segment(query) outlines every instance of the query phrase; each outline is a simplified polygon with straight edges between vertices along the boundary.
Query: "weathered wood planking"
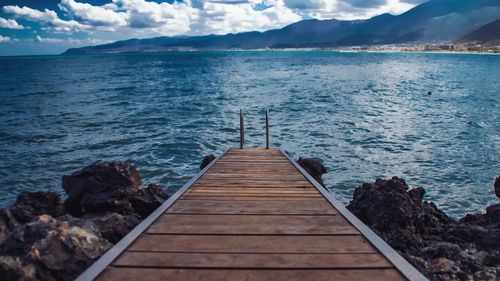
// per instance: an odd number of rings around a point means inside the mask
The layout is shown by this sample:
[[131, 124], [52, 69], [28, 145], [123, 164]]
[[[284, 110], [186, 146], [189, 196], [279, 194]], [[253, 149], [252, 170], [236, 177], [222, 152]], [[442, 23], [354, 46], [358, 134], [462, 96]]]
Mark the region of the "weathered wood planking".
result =
[[[278, 149], [231, 149], [213, 163], [172, 201], [136, 237], [105, 264], [99, 265], [99, 260], [91, 270], [98, 270], [97, 280], [246, 280], [406, 280], [426, 280], [417, 274], [415, 278], [405, 273], [389, 258], [369, 241], [344, 215], [346, 210], [339, 211], [318, 186], [285, 155]], [[97, 276], [93, 271], [81, 276], [78, 281], [94, 279], [85, 276]]]
[[127, 251], [115, 261], [114, 265], [124, 267], [151, 267], [174, 268], [216, 268], [220, 269], [237, 268], [248, 268], [250, 264], [253, 268], [264, 269], [287, 269], [291, 268], [302, 269], [320, 269], [327, 268], [332, 269], [337, 268], [341, 269], [350, 268], [392, 268], [392, 265], [382, 256], [378, 254], [302, 254], [279, 254], [275, 253], [271, 254], [245, 254], [239, 253], [235, 254], [221, 253], [173, 253], [151, 252], [137, 252]]
[[186, 214], [244, 214], [271, 215], [327, 215], [338, 214], [334, 208], [325, 201], [315, 201], [296, 199], [295, 200], [279, 201], [274, 200], [264, 201], [246, 201], [242, 200], [238, 201], [223, 201], [225, 202], [206, 200], [178, 200], [168, 211], [169, 213]]
[[235, 235], [168, 235], [170, 236], [144, 234], [132, 244], [129, 249], [130, 251], [153, 252], [167, 252], [230, 253], [293, 253], [316, 254], [336, 254], [359, 253], [377, 253], [377, 250], [360, 235], [354, 235], [338, 236], [334, 235], [322, 236], [295, 235], [291, 236]]
[[309, 269], [305, 270], [288, 269], [270, 270], [242, 269], [180, 269], [162, 268], [110, 267], [103, 272], [101, 280], [116, 281], [134, 281], [138, 280], [159, 281], [242, 281], [303, 281], [307, 280], [322, 281], [331, 281], [335, 280], [350, 281], [358, 281], [362, 280], [377, 281], [400, 280], [401, 276], [397, 270], [393, 269], [325, 269], [313, 270]]

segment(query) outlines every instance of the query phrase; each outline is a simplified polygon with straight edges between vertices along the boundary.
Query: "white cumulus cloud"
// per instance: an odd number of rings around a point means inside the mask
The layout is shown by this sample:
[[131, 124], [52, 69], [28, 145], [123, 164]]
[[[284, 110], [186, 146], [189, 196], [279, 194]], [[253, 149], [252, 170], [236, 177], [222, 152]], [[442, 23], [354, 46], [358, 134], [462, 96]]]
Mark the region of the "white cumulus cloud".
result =
[[[262, 31], [283, 26], [301, 20], [302, 16], [295, 13], [287, 6], [283, 0], [215, 0], [210, 1], [188, 0], [183, 2], [175, 1], [171, 3], [163, 2], [159, 3], [145, 0], [116, 0], [101, 6], [95, 6], [85, 3], [80, 3], [73, 0], [61, 0], [59, 7], [70, 18], [85, 26], [90, 26], [93, 31], [117, 31], [132, 37], [191, 35], [214, 34], [222, 34], [257, 30]], [[253, 8], [258, 4], [263, 4], [266, 8], [261, 10]]]
[[3, 11], [8, 14], [12, 14], [16, 18], [22, 18], [31, 21], [36, 22], [40, 22], [45, 24], [52, 30], [59, 32], [67, 32], [74, 31], [85, 30], [89, 28], [89, 26], [80, 23], [74, 20], [70, 20], [68, 21], [60, 19], [55, 11], [47, 9], [43, 11], [38, 10], [27, 7], [22, 7], [10, 5], [3, 7]]
[[171, 4], [165, 2], [159, 3], [142, 0], [113, 0], [113, 2], [117, 7], [118, 11], [125, 11], [128, 16], [128, 27], [132, 29], [141, 30], [140, 32], [174, 35], [178, 35], [187, 33], [191, 31], [190, 26], [192, 22], [198, 20], [200, 11], [199, 9], [193, 8], [190, 1], [186, 1], [185, 3], [175, 2]]
[[[411, 0], [337, 0], [284, 0], [285, 4], [292, 9], [294, 12], [307, 18], [326, 19], [331, 19], [333, 18], [341, 20], [365, 19], [385, 13], [400, 14], [410, 9], [416, 5], [413, 3], [407, 3]], [[415, 0], [420, 2], [423, 0]]]
[[62, 43], [66, 41], [64, 39], [54, 38], [48, 38], [42, 37], [38, 35], [37, 35], [35, 39], [35, 42], [52, 43]]
[[0, 43], [5, 42], [7, 42], [11, 40], [11, 38], [7, 36], [4, 36], [0, 35]]
[[5, 19], [0, 17], [0, 28], [15, 29], [24, 29], [24, 27], [15, 21], [16, 20], [10, 19]]
[[79, 46], [93, 44], [93, 45], [100, 44], [110, 43], [113, 41], [105, 40], [100, 40], [91, 38], [87, 39], [67, 38], [58, 38], [44, 37], [37, 35], [33, 40], [34, 42], [39, 43], [60, 44], [65, 44]]
[[268, 8], [261, 10], [257, 10], [253, 7], [261, 1], [250, 1], [246, 3], [241, 3], [235, 4], [232, 2], [208, 2], [204, 3], [200, 12], [200, 17], [198, 21], [191, 23], [191, 34], [220, 34], [241, 32], [250, 31], [262, 31], [274, 28], [282, 27], [302, 19], [302, 17], [295, 13], [284, 4], [283, 0], [270, 0], [265, 3]]
[[107, 26], [117, 28], [115, 27], [125, 26], [127, 23], [127, 14], [122, 12], [115, 12], [113, 8], [116, 8], [113, 6], [93, 6], [89, 4], [85, 3], [79, 3], [72, 0], [62, 0], [58, 6], [63, 11], [69, 14], [75, 18], [78, 22], [92, 26]]

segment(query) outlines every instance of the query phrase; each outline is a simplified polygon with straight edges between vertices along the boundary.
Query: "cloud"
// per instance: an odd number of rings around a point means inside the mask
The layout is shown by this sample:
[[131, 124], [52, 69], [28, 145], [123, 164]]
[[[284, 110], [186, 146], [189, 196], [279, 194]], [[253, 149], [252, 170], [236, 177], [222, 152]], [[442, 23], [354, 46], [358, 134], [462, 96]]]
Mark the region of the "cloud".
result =
[[350, 0], [348, 1], [344, 1], [348, 3], [353, 7], [364, 8], [377, 8], [386, 5], [388, 1], [386, 0], [372, 0], [368, 1], [364, 0]]
[[74, 20], [70, 20], [68, 21], [60, 19], [55, 11], [50, 10], [46, 9], [43, 11], [38, 10], [27, 7], [22, 7], [9, 5], [2, 8], [5, 13], [12, 14], [16, 18], [22, 18], [30, 21], [44, 23], [50, 29], [57, 32], [67, 32], [84, 30], [89, 29], [89, 26], [80, 23]]
[[56, 38], [45, 38], [38, 35], [37, 35], [34, 41], [36, 42], [43, 43], [62, 43], [66, 41], [67, 40]]
[[339, 9], [339, 2], [336, 0], [284, 0], [285, 5], [290, 8], [296, 13], [304, 17], [310, 18], [325, 19], [329, 19], [334, 17], [338, 15]]
[[401, 0], [400, 2], [409, 4], [413, 4], [415, 5], [423, 3], [428, 1], [430, 0]]
[[190, 24], [198, 19], [199, 17], [200, 10], [192, 7], [190, 1], [182, 2], [184, 3], [174, 2], [172, 4], [165, 2], [159, 3], [140, 0], [113, 0], [113, 3], [117, 6], [119, 11], [126, 11], [128, 18], [127, 24], [129, 28], [137, 29], [141, 32], [149, 32], [148, 29], [152, 32], [174, 35], [184, 34], [190, 31]]
[[32, 40], [37, 43], [61, 44], [73, 45], [77, 46], [88, 45], [92, 44], [92, 45], [110, 43], [113, 41], [107, 40], [102, 40], [90, 38], [88, 39], [66, 38], [65, 39], [59, 38], [42, 37], [38, 35]]
[[24, 29], [24, 27], [16, 22], [15, 20], [11, 19], [5, 19], [0, 17], [0, 28], [15, 29]]
[[250, 2], [247, 0], [211, 0], [207, 2], [209, 2], [213, 3], [226, 4], [246, 4]]
[[334, 7], [336, 7], [336, 2], [338, 1], [332, 0], [333, 1], [323, 0], [286, 0], [283, 2], [287, 5], [286, 6], [292, 9], [301, 10], [323, 10], [330, 9]]
[[200, 18], [200, 20], [192, 25], [193, 34], [217, 34], [232, 33], [248, 31], [262, 31], [287, 25], [302, 19], [302, 17], [292, 11], [293, 10], [286, 6], [282, 0], [277, 0], [273, 1], [265, 1], [269, 7], [263, 10], [255, 10], [254, 7], [256, 1], [238, 5], [215, 2], [210, 2], [204, 3]]
[[408, 2], [422, 2], [422, 0], [339, 0], [284, 0], [285, 4], [292, 9], [296, 13], [306, 18], [329, 19], [335, 18], [341, 20], [365, 19], [385, 13], [400, 14], [414, 7], [416, 5]]
[[0, 35], [0, 43], [4, 42], [8, 42], [11, 41], [11, 38], [7, 36], [4, 36]]
[[[221, 34], [257, 30], [261, 31], [286, 25], [302, 19], [302, 17], [295, 13], [281, 0], [223, 0], [201, 1], [197, 0], [180, 2], [176, 1], [172, 3], [163, 2], [159, 3], [143, 0], [115, 0], [111, 3], [96, 7], [86, 3], [80, 3], [73, 0], [61, 0], [59, 7], [69, 17], [83, 25], [91, 27], [93, 31], [118, 31], [129, 36], [143, 37], [148, 36], [158, 36], [163, 35], [167, 36], [184, 35]], [[266, 8], [260, 10], [253, 7], [264, 3]]]
[[62, 0], [58, 6], [61, 10], [73, 16], [76, 20], [83, 24], [94, 26], [101, 26], [110, 27], [117, 28], [115, 27], [125, 26], [127, 23], [127, 14], [123, 13], [115, 12], [116, 7], [115, 5], [95, 6], [85, 3], [79, 3], [72, 0]]

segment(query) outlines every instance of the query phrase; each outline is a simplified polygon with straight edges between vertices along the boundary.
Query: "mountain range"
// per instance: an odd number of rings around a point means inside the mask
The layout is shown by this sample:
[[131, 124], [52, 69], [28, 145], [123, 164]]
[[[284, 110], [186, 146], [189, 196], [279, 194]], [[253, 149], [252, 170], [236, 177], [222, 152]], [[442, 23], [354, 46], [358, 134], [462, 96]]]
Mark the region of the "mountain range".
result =
[[485, 25], [469, 33], [460, 39], [459, 42], [472, 42], [489, 45], [500, 45], [500, 19]]
[[[69, 49], [63, 54], [89, 54], [100, 53], [162, 51], [185, 49], [203, 50], [226, 49], [297, 48], [323, 48], [349, 46], [413, 43], [417, 44], [452, 42], [467, 39], [470, 33], [500, 18], [500, 0], [431, 0], [415, 7], [400, 15], [383, 14], [366, 20], [319, 20], [315, 19], [303, 20], [278, 29], [261, 32], [246, 32], [233, 34], [184, 37], [158, 37], [146, 39], [132, 39], [101, 45]], [[499, 38], [499, 32], [491, 36]]]

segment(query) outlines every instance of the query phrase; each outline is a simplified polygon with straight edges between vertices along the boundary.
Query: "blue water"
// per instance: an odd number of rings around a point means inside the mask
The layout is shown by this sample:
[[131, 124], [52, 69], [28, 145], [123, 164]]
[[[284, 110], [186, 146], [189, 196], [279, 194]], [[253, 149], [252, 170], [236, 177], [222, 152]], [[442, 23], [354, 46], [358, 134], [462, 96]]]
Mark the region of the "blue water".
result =
[[411, 186], [423, 186], [427, 191], [425, 199], [433, 201], [455, 218], [469, 212], [482, 211], [486, 205], [497, 202], [491, 188], [494, 176], [500, 173], [500, 56], [482, 55], [385, 53], [346, 53], [316, 51], [312, 52], [207, 52], [124, 54], [66, 57], [61, 56], [0, 58], [0, 206], [10, 205], [21, 190], [46, 190], [61, 191], [61, 177], [97, 160], [129, 160], [137, 165], [146, 182], [158, 182], [173, 191], [198, 172], [198, 165], [203, 155], [224, 150], [239, 143], [239, 108], [245, 109], [247, 125], [247, 145], [264, 146], [264, 109], [270, 109], [272, 145], [284, 148], [295, 157], [310, 156], [321, 158], [329, 169], [324, 181], [338, 199], [346, 203], [351, 199], [353, 189], [364, 182], [371, 182], [378, 177], [403, 176]]

